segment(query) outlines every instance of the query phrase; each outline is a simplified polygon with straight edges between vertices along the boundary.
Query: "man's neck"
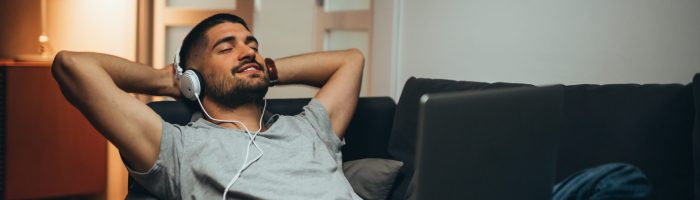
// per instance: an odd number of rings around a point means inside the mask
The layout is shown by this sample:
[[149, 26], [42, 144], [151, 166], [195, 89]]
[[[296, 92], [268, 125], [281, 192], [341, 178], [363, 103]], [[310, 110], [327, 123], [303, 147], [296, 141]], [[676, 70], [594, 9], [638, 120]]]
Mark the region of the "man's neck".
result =
[[[204, 107], [209, 115], [214, 118], [218, 120], [227, 121], [238, 121], [245, 124], [245, 126], [250, 133], [255, 133], [260, 127], [260, 118], [263, 114], [262, 107], [255, 102], [253, 102], [235, 107], [236, 108], [228, 108], [217, 104], [212, 101], [210, 101], [205, 98], [202, 102]], [[231, 128], [238, 129], [242, 131], [246, 131], [243, 125], [236, 123], [223, 123], [207, 118], [207, 120], [220, 126], [227, 128]], [[260, 130], [263, 131], [264, 127]]]

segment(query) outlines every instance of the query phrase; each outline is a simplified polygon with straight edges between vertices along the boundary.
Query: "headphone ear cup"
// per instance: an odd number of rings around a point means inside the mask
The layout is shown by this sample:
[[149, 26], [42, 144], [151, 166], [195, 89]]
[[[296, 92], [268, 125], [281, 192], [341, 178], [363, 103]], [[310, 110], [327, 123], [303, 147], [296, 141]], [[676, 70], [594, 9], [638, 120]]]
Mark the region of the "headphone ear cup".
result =
[[189, 100], [196, 101], [198, 97], [201, 97], [202, 91], [202, 85], [203, 81], [201, 77], [201, 74], [194, 70], [186, 70], [180, 79], [180, 90], [183, 96]]
[[201, 101], [206, 91], [206, 82], [204, 80], [204, 76], [202, 74], [195, 70], [191, 70], [197, 75], [199, 86], [200, 84], [198, 95]]

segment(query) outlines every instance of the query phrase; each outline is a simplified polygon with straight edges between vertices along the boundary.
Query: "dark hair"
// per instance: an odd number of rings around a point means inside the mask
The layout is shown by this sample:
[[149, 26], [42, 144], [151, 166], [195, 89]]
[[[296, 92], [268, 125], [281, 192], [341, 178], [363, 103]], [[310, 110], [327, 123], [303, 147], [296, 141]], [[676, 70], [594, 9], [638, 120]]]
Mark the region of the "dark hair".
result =
[[211, 28], [216, 25], [226, 22], [237, 23], [243, 25], [246, 29], [246, 30], [250, 31], [245, 21], [241, 18], [235, 15], [226, 13], [220, 13], [209, 17], [205, 19], [199, 23], [187, 34], [182, 43], [179, 54], [180, 61], [183, 65], [183, 69], [190, 65], [188, 62], [192, 55], [193, 51], [199, 49], [207, 44], [206, 32]]

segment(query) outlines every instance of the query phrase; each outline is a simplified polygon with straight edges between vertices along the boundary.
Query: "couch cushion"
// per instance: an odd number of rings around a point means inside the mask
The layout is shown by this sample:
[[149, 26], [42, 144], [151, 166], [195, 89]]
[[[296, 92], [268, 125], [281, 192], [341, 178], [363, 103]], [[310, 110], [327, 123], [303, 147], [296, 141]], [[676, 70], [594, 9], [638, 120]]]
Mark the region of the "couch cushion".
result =
[[574, 85], [566, 87], [564, 109], [566, 122], [561, 137], [557, 167], [557, 182], [579, 170], [611, 162], [623, 162], [632, 164], [640, 168], [649, 178], [659, 199], [692, 199], [693, 188], [692, 136], [694, 109], [691, 85], [669, 84], [611, 84], [609, 85]]
[[388, 148], [389, 153], [393, 158], [403, 162], [404, 164], [397, 178], [394, 191], [390, 197], [392, 199], [403, 199], [414, 170], [414, 161], [418, 119], [418, 111], [419, 99], [423, 94], [430, 93], [448, 92], [457, 91], [491, 89], [524, 86], [529, 86], [525, 84], [501, 83], [490, 83], [436, 79], [429, 79], [412, 77], [407, 80], [397, 105]]
[[352, 187], [355, 193], [366, 200], [370, 200], [379, 199], [383, 200], [387, 198], [400, 168], [403, 164], [402, 162], [388, 159], [368, 158], [355, 160], [343, 163], [343, 170], [345, 175]]

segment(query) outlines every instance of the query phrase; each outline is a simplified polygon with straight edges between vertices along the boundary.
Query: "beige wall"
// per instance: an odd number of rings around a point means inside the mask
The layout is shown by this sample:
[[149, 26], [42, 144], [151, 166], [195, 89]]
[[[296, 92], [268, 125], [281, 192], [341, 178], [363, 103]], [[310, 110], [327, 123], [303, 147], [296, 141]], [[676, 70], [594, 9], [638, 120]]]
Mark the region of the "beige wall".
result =
[[[398, 0], [376, 0], [372, 2], [374, 7], [373, 14], [373, 26], [372, 45], [371, 49], [372, 55], [371, 65], [372, 67], [369, 72], [372, 76], [364, 78], [370, 78], [371, 88], [370, 94], [373, 96], [391, 96], [395, 94], [397, 89], [395, 84], [397, 79], [396, 66], [397, 55], [394, 50], [398, 41], [397, 35], [398, 23], [398, 19], [396, 11]], [[393, 100], [399, 100], [396, 96]]]
[[437, 1], [401, 0], [400, 17], [398, 79], [400, 86], [411, 76], [494, 82], [495, 81], [520, 82], [539, 84], [562, 83], [568, 84], [589, 83], [687, 83], [691, 81], [693, 74], [700, 71], [700, 1], [676, 0], [583, 0], [575, 1], [541, 0], [524, 1], [516, 0], [495, 1], [481, 0], [453, 0]]
[[[261, 41], [260, 51], [263, 56], [271, 58], [279, 58], [297, 54], [315, 51], [314, 29], [315, 23], [314, 18], [316, 13], [314, 0], [262, 0], [254, 15], [255, 26], [253, 31], [255, 36]], [[270, 88], [266, 98], [279, 98], [310, 97], [315, 94], [316, 89], [308, 86], [278, 86]]]
[[136, 32], [136, 0], [50, 0], [48, 4], [49, 6], [49, 28], [48, 32], [51, 42], [55, 49], [60, 50], [87, 51], [94, 51], [112, 54], [132, 60], [135, 56]]

